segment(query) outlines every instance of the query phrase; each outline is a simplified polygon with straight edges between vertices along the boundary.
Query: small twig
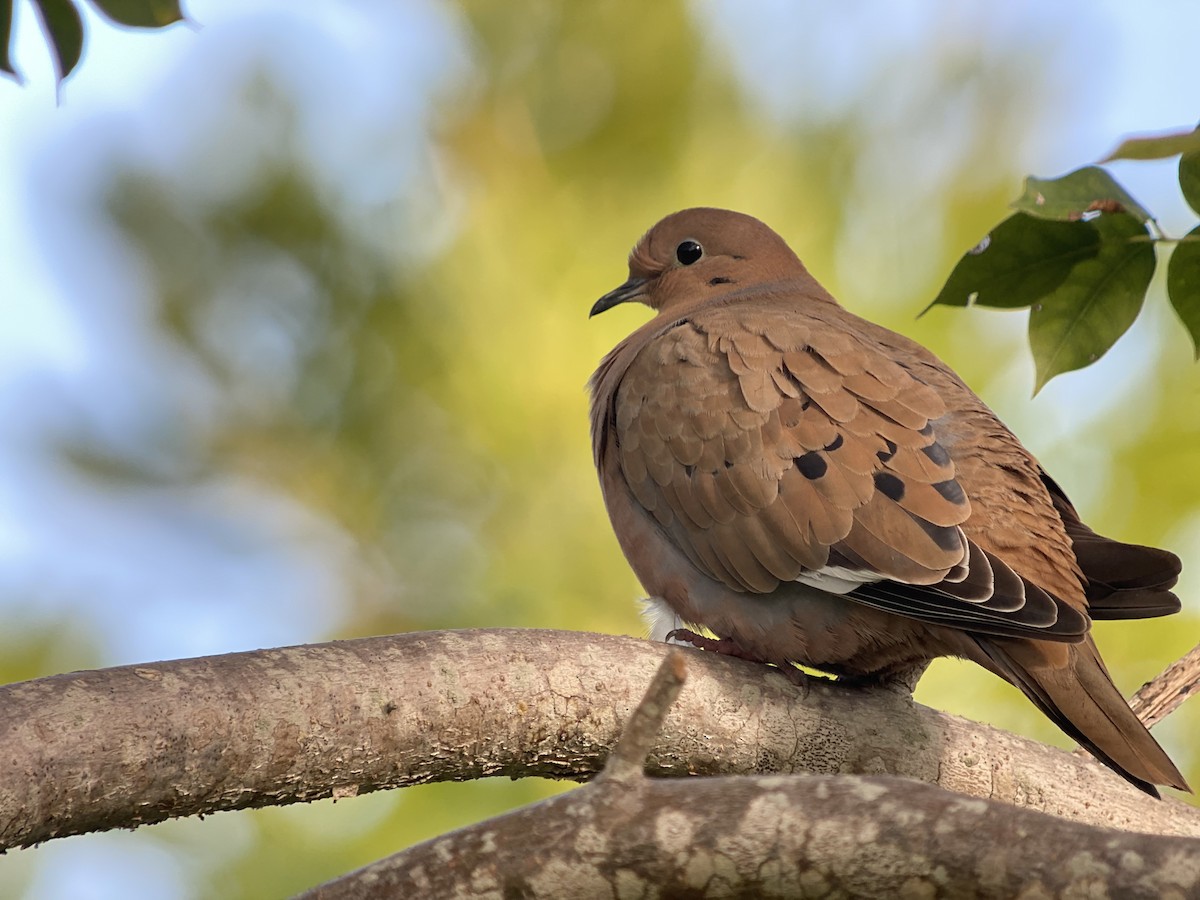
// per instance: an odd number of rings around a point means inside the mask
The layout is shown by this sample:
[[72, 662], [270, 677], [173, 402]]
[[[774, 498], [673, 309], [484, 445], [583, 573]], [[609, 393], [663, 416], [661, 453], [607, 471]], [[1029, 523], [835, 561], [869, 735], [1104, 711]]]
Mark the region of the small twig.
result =
[[667, 713], [678, 697], [687, 676], [687, 666], [681, 651], [672, 648], [657, 670], [645, 694], [635, 709], [597, 780], [629, 782], [643, 777], [646, 760], [660, 733]]
[[1186, 655], [1172, 664], [1158, 676], [1142, 686], [1130, 700], [1130, 706], [1148, 728], [1166, 718], [1200, 687], [1200, 643]]

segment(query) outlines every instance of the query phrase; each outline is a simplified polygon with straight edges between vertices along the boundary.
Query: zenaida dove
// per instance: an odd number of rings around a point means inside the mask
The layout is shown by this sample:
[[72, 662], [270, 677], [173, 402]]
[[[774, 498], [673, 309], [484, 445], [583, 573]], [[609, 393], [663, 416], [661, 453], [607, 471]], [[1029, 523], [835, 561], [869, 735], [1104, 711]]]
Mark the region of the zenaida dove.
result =
[[[1172, 553], [1102, 538], [1083, 525], [1070, 501], [1024, 446], [956, 374], [923, 346], [846, 311], [819, 285], [784, 241], [758, 219], [730, 211], [700, 208], [668, 215], [641, 239], [629, 257], [629, 280], [594, 304], [591, 315], [635, 299], [657, 313], [605, 357], [591, 381], [593, 447], [604, 498], [620, 547], [657, 608], [655, 638], [673, 636], [695, 645], [778, 666], [798, 679], [797, 663], [852, 680], [882, 681], [942, 655], [971, 659], [1017, 687], [1058, 726], [1131, 783], [1157, 797], [1156, 783], [1188, 790], [1184, 777], [1130, 709], [1110, 679], [1089, 631], [1092, 620], [1163, 616], [1181, 608], [1172, 592], [1181, 564]], [[716, 640], [676, 627], [685, 623], [711, 630]]]

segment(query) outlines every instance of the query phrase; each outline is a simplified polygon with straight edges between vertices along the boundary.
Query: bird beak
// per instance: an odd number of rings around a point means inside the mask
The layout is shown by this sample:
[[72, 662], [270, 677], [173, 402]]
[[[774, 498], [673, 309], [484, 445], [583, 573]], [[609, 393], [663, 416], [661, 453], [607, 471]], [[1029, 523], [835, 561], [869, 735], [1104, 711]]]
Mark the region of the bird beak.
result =
[[590, 310], [589, 318], [594, 316], [622, 303], [640, 299], [646, 295], [644, 289], [647, 283], [647, 278], [631, 278], [618, 287], [599, 298]]

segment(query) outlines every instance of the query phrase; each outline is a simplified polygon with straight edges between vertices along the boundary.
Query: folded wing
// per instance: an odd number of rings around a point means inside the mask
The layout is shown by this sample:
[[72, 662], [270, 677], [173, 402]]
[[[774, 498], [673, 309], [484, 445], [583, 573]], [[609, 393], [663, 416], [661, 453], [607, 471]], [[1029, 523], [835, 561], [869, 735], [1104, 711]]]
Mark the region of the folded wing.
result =
[[877, 348], [841, 332], [799, 319], [790, 309], [759, 309], [752, 318], [721, 307], [679, 322], [644, 346], [622, 377], [610, 410], [621, 470], [635, 499], [700, 571], [747, 595], [771, 592], [782, 582], [799, 581], [911, 619], [999, 636], [1078, 642], [1088, 629], [1088, 617], [1017, 575], [1007, 565], [966, 538], [961, 527], [972, 512], [949, 453], [938, 441], [936, 421], [947, 412], [939, 394]]

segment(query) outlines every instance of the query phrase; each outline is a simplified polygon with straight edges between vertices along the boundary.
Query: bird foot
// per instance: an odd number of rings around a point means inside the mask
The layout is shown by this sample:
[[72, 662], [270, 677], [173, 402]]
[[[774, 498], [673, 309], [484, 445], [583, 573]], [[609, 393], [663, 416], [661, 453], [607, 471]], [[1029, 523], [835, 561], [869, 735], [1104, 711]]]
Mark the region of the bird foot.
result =
[[706, 650], [725, 655], [757, 662], [765, 662], [761, 658], [748, 651], [731, 638], [712, 638], [698, 634], [688, 629], [680, 628], [673, 630], [666, 635], [666, 640], [673, 640], [689, 644], [698, 649]]
[[698, 634], [688, 629], [679, 628], [672, 631], [666, 635], [666, 640], [689, 644], [698, 649], [715, 652], [724, 655], [762, 664], [773, 664], [793, 684], [804, 689], [806, 694], [810, 686], [808, 675], [786, 660], [781, 661], [765, 658], [744, 647], [732, 638], [712, 638]]

